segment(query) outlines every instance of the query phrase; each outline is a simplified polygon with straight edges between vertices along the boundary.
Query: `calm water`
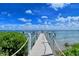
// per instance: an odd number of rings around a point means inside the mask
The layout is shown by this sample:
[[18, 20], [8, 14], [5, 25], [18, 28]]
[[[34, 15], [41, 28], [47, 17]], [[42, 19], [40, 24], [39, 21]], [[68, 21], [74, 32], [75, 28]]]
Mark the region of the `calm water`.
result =
[[[58, 45], [60, 48], [60, 49], [64, 50], [65, 48], [64, 44], [67, 43], [71, 44], [78, 43], [79, 43], [79, 30], [54, 30], [56, 31], [52, 31], [56, 34], [55, 40], [56, 40]], [[51, 44], [50, 45], [52, 48], [53, 50], [53, 41], [51, 39], [49, 40]], [[54, 44], [55, 50], [58, 50], [57, 46], [55, 45]]]
[[74, 43], [78, 43], [79, 41], [79, 30], [60, 30], [62, 31], [58, 30], [60, 31], [54, 31], [56, 34], [56, 40], [62, 44], [67, 42], [68, 43], [73, 44]]

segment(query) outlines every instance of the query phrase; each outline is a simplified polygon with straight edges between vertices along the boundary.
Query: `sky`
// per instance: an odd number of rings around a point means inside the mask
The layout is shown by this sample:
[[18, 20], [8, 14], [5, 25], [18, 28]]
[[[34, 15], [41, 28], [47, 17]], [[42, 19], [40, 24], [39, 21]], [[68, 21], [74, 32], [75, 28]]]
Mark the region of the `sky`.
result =
[[37, 30], [35, 29], [39, 30], [37, 29], [42, 30], [79, 30], [79, 4], [77, 3], [0, 3], [0, 30], [7, 29], [16, 30], [14, 29], [25, 30]]

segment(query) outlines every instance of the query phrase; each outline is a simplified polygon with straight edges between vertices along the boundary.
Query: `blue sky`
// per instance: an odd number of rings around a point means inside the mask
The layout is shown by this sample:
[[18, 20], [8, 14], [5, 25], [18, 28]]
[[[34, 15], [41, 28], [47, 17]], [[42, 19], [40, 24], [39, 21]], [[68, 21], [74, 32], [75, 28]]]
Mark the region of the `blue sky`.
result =
[[24, 3], [26, 4], [22, 3], [15, 3], [17, 4], [13, 3], [15, 4], [11, 3], [3, 3], [1, 4], [0, 5], [0, 29], [9, 29], [7, 28], [12, 29], [12, 28], [14, 29], [18, 29], [16, 28], [21, 29], [30, 29], [32, 30], [36, 28], [37, 29], [45, 29], [60, 30], [66, 30], [64, 29], [69, 30], [79, 30], [79, 4], [75, 3]]

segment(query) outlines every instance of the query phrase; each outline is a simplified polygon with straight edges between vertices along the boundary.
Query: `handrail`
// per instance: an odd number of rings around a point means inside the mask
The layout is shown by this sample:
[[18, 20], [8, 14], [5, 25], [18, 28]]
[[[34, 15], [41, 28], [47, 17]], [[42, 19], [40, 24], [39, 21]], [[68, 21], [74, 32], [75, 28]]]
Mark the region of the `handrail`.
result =
[[[57, 43], [56, 40], [53, 39], [55, 43], [55, 44], [58, 49], [62, 54], [64, 57], [65, 55], [60, 48]], [[45, 34], [48, 38], [49, 34], [48, 36]], [[49, 36], [49, 38], [50, 38], [50, 37]]]
[[28, 38], [25, 43], [22, 45], [20, 49], [19, 49], [13, 54], [10, 56], [15, 56], [18, 52], [22, 50], [22, 49], [26, 44], [28, 42]]
[[60, 52], [64, 55], [62, 56], [66, 56], [59, 47], [55, 39], [54, 41], [55, 43]]

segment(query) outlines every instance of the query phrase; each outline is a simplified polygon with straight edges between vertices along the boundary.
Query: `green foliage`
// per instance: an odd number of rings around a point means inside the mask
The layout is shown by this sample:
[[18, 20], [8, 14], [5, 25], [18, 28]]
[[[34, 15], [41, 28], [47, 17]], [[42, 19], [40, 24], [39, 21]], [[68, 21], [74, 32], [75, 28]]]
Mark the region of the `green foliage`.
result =
[[[70, 45], [66, 43], [65, 45], [66, 49], [62, 51], [66, 56], [79, 56], [79, 43], [77, 43]], [[59, 55], [63, 56], [61, 52], [59, 51], [55, 51], [57, 55]]]
[[71, 46], [75, 48], [79, 48], [79, 43], [76, 43], [72, 45]]
[[[27, 38], [26, 37], [23, 33], [17, 32], [0, 32], [0, 55], [12, 55], [14, 53], [23, 45]], [[26, 51], [26, 55], [27, 53], [27, 49], [28, 51], [27, 46], [29, 45], [25, 44], [27, 45], [18, 53], [15, 55], [24, 55]]]
[[63, 51], [66, 56], [79, 56], [79, 43], [77, 43], [70, 46], [72, 47]]
[[73, 49], [68, 49], [64, 51], [64, 54], [67, 56], [79, 56], [79, 49], [75, 48], [71, 48]]

